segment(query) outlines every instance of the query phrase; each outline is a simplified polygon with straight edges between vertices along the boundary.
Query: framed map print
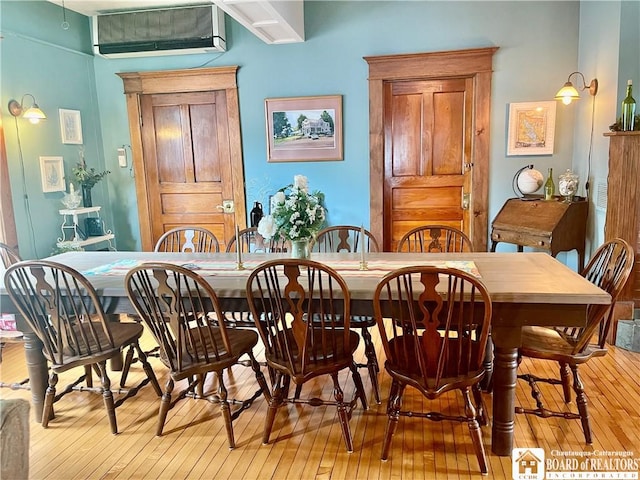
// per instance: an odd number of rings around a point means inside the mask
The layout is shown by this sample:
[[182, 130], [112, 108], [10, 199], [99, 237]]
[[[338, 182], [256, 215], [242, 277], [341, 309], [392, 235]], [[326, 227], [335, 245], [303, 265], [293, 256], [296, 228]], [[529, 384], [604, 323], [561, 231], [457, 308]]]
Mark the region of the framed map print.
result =
[[540, 102], [511, 103], [509, 107], [509, 117], [507, 151], [507, 155], [553, 155], [555, 127], [556, 101], [542, 101]]

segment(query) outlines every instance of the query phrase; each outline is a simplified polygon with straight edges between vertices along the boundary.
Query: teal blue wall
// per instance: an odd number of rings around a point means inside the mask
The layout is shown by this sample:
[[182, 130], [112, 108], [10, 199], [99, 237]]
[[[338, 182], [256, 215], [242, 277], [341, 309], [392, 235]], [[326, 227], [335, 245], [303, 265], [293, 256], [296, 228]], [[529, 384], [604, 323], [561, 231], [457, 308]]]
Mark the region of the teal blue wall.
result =
[[[295, 173], [308, 175], [312, 187], [326, 192], [330, 223], [369, 224], [368, 66], [363, 56], [497, 46], [493, 91], [490, 217], [496, 214], [505, 199], [512, 195], [510, 178], [519, 167], [532, 162], [544, 172], [551, 164], [558, 169], [570, 167], [572, 151], [571, 124], [559, 125], [554, 156], [530, 158], [524, 157], [506, 158], [505, 130], [508, 103], [551, 99], [576, 64], [579, 4], [575, 2], [305, 2], [305, 43], [289, 45], [267, 45], [231, 19], [227, 17], [228, 51], [221, 55], [115, 59], [96, 58], [95, 66], [107, 163], [114, 163], [116, 146], [128, 143], [128, 127], [122, 120], [126, 113], [121, 81], [118, 72], [197, 67], [209, 62], [207, 66], [239, 65], [238, 80], [246, 183], [267, 182], [274, 190], [290, 182]], [[264, 98], [326, 94], [341, 94], [343, 98], [344, 133], [344, 161], [269, 164], [266, 160]], [[120, 248], [138, 248], [139, 235], [133, 181], [128, 171], [120, 171], [117, 199], [111, 206], [122, 210], [124, 221], [117, 224]], [[255, 199], [250, 188], [246, 198], [250, 204]], [[559, 111], [558, 124], [562, 124], [563, 114]]]
[[[579, 62], [580, 2], [437, 2], [433, 1], [305, 2], [305, 43], [286, 45], [267, 45], [227, 16], [226, 23], [228, 52], [221, 54], [119, 59], [94, 58], [26, 39], [9, 37], [5, 32], [23, 28], [26, 37], [38, 37], [42, 31], [48, 42], [85, 52], [89, 44], [88, 19], [73, 15], [70, 31], [60, 30], [61, 9], [42, 2], [1, 2], [0, 7], [2, 30], [2, 104], [26, 91], [34, 93], [51, 118], [43, 126], [29, 127], [29, 161], [37, 161], [38, 155], [63, 155], [69, 169], [77, 157], [77, 149], [60, 144], [56, 108], [81, 109], [88, 163], [113, 171], [97, 194], [116, 233], [120, 250], [140, 249], [134, 181], [130, 169], [118, 168], [116, 148], [130, 144], [123, 87], [117, 72], [158, 70], [239, 65], [238, 80], [246, 184], [264, 183], [275, 190], [300, 173], [308, 176], [312, 187], [326, 192], [330, 223], [369, 224], [368, 68], [364, 56], [496, 46], [492, 95], [489, 218], [493, 218], [511, 191], [511, 176], [521, 166], [531, 163], [544, 172], [552, 165], [556, 173], [583, 161], [574, 156], [574, 125], [581, 120], [580, 110], [557, 108], [554, 156], [506, 157], [506, 129], [508, 104], [514, 102], [550, 100]], [[266, 163], [264, 98], [337, 94], [343, 95], [344, 139], [344, 160], [338, 162]], [[28, 188], [32, 203], [39, 202], [34, 210], [37, 252], [30, 248], [23, 212], [15, 137], [6, 107], [2, 110], [20, 241], [27, 254], [46, 256], [57, 233], [57, 201], [61, 194], [38, 194], [40, 179], [36, 171]], [[70, 46], [68, 36], [85, 38], [86, 44]], [[41, 73], [34, 76], [21, 59], [37, 59], [30, 64]], [[247, 203], [256, 200], [256, 187], [247, 189]], [[31, 31], [32, 18], [47, 25]], [[499, 249], [510, 250], [511, 246], [504, 244]]]
[[[88, 54], [89, 23], [86, 17], [68, 11], [67, 18], [72, 27], [65, 31], [61, 28], [62, 9], [46, 2], [4, 2], [0, 3], [0, 22], [3, 37], [0, 43], [0, 51], [2, 124], [4, 131], [17, 231], [21, 256], [27, 258], [42, 257], [50, 255], [61, 232], [62, 217], [58, 214], [62, 192], [42, 193], [39, 156], [63, 156], [66, 176], [70, 178], [72, 168], [78, 160], [80, 146], [84, 149], [87, 162], [99, 168], [104, 162], [103, 158], [92, 55]], [[77, 110], [81, 112], [84, 146], [61, 144], [58, 108]], [[8, 113], [7, 106], [10, 99], [21, 100], [25, 93], [33, 94], [48, 119], [35, 126], [22, 118], [15, 118]], [[108, 203], [106, 184], [95, 189], [96, 203]]]

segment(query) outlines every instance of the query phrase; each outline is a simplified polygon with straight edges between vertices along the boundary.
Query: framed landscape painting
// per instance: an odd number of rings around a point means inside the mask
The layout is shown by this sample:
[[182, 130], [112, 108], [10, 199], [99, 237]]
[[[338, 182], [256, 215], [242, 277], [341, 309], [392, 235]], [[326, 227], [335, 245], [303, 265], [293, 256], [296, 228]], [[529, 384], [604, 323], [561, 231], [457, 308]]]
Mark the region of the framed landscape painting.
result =
[[542, 101], [540, 102], [511, 103], [509, 109], [508, 143], [507, 148], [507, 155], [553, 155], [554, 144], [556, 101]]
[[333, 95], [323, 96], [265, 99], [265, 104], [267, 135], [268, 162], [317, 161], [343, 160], [342, 141], [342, 95]]

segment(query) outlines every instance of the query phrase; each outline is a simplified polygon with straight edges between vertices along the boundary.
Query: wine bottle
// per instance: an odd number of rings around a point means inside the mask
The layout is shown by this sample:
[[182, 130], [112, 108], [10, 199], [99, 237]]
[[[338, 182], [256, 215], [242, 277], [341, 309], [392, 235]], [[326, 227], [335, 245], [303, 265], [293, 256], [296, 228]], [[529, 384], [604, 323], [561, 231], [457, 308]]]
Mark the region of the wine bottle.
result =
[[634, 130], [634, 125], [636, 104], [635, 100], [632, 96], [632, 80], [628, 80], [626, 92], [626, 96], [622, 102], [622, 108], [621, 112], [622, 122], [622, 131], [630, 131]]
[[544, 187], [544, 199], [548, 201], [553, 200], [555, 192], [555, 185], [553, 179], [553, 169], [549, 167], [548, 172], [548, 176], [545, 182]]

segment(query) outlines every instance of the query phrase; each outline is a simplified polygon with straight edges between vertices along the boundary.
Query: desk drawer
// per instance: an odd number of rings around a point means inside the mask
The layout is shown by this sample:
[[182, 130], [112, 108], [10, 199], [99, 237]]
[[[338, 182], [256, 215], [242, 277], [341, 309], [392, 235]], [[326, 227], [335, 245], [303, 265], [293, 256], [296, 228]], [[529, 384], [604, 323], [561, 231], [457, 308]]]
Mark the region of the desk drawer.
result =
[[504, 230], [494, 229], [491, 235], [492, 242], [505, 242], [529, 247], [533, 247], [550, 250], [551, 246], [551, 240], [549, 236], [541, 235], [534, 235], [526, 233]]

